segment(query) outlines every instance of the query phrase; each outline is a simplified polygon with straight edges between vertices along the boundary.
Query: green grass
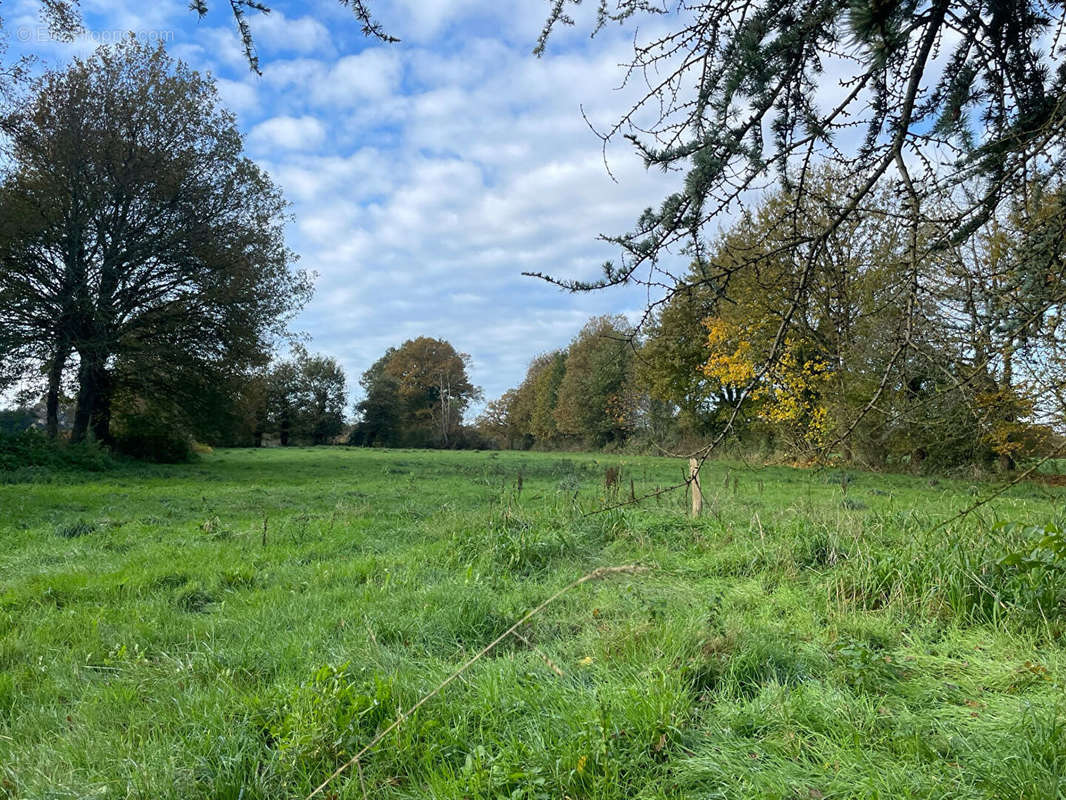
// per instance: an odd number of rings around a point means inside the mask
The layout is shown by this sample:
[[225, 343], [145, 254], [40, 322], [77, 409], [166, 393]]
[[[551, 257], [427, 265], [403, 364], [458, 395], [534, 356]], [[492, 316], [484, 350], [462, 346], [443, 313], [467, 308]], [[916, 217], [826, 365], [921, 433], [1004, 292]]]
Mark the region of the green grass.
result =
[[[0, 485], [0, 796], [19, 798], [299, 798], [523, 614], [569, 582], [598, 566], [640, 563], [649, 571], [585, 584], [568, 593], [436, 696], [362, 760], [369, 798], [1066, 798], [1066, 561], [1055, 547], [1063, 490], [1022, 484], [965, 519], [930, 533], [929, 527], [970, 505], [987, 486], [863, 474], [709, 464], [705, 469], [706, 516], [691, 521], [683, 494], [593, 516], [582, 515], [617, 494], [648, 492], [682, 477], [679, 460], [545, 454], [292, 449], [220, 451], [188, 466], [122, 467], [104, 474], [37, 475], [53, 481]], [[326, 797], [362, 798], [358, 775], [344, 775]], [[621, 489], [604, 490], [604, 469], [621, 464]]]

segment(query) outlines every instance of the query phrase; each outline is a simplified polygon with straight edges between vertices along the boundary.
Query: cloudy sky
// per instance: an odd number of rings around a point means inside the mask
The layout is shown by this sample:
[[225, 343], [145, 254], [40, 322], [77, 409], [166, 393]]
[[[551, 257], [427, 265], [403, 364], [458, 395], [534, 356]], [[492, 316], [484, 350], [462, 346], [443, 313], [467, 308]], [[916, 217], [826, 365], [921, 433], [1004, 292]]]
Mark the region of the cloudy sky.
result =
[[567, 343], [590, 315], [611, 312], [634, 314], [647, 299], [636, 288], [573, 296], [520, 274], [527, 270], [590, 279], [615, 252], [595, 236], [627, 230], [644, 207], [657, 203], [677, 178], [648, 172], [623, 143], [607, 152], [615, 183], [605, 169], [600, 143], [582, 117], [582, 108], [595, 125], [606, 126], [625, 110], [633, 88], [618, 89], [633, 30], [611, 29], [589, 41], [589, 24], [559, 31], [544, 58], [530, 55], [547, 10], [546, 0], [375, 0], [381, 23], [403, 42], [386, 45], [364, 39], [352, 14], [334, 0], [274, 0], [271, 15], [248, 14], [261, 57], [262, 77], [249, 71], [227, 4], [217, 0], [200, 21], [183, 0], [82, 0], [87, 34], [72, 46], [49, 41], [37, 18], [38, 0], [2, 3], [12, 49], [31, 50], [52, 66], [126, 31], [164, 39], [170, 52], [216, 78], [224, 100], [239, 118], [249, 152], [283, 188], [293, 207], [288, 239], [303, 268], [317, 272], [315, 297], [294, 325], [311, 337], [311, 349], [338, 357], [352, 382], [389, 346], [419, 335], [445, 338], [473, 357], [473, 378], [490, 399], [519, 382], [532, 355]]

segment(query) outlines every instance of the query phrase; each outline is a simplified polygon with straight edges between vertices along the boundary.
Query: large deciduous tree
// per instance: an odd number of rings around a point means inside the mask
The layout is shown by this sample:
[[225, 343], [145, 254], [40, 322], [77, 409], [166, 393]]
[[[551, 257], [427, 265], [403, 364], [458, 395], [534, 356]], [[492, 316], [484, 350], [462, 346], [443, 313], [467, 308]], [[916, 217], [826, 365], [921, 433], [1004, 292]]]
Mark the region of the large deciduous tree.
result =
[[698, 437], [715, 432], [716, 423], [721, 426], [721, 415], [726, 414], [736, 401], [734, 387], [710, 379], [701, 368], [707, 362], [707, 332], [703, 322], [717, 307], [717, 296], [706, 287], [694, 283], [691, 287], [674, 295], [669, 301], [658, 308], [645, 325], [643, 342], [637, 353], [634, 377], [651, 402], [665, 403], [670, 409], [676, 409], [681, 435]]
[[554, 415], [558, 432], [597, 445], [622, 441], [634, 427], [636, 399], [632, 394], [631, 376], [633, 365], [633, 350], [630, 339], [631, 329], [624, 318], [605, 316], [591, 319], [569, 346], [563, 375], [558, 387]]
[[350, 443], [363, 446], [381, 446], [398, 444], [400, 437], [400, 426], [401, 416], [397, 380], [386, 372], [386, 366], [397, 349], [391, 347], [360, 377], [360, 384], [364, 392], [364, 399], [356, 405], [357, 423], [353, 430]]
[[282, 446], [288, 446], [294, 439], [314, 445], [328, 444], [343, 431], [347, 401], [346, 380], [343, 370], [335, 358], [310, 353], [302, 346], [296, 346], [292, 358], [275, 363], [265, 375], [261, 402], [265, 404], [262, 430], [275, 432]]
[[304, 423], [309, 441], [315, 445], [327, 444], [340, 435], [344, 428], [347, 399], [346, 379], [340, 364], [333, 358], [320, 355], [306, 355], [301, 362], [301, 376], [306, 399]]
[[565, 374], [567, 354], [565, 350], [555, 350], [535, 357], [531, 362], [522, 383], [509, 394], [507, 405], [507, 418], [515, 442], [525, 449], [534, 446], [549, 446], [559, 438], [559, 431], [555, 417], [559, 387]]
[[448, 341], [426, 337], [419, 337], [405, 342], [398, 348], [392, 348], [363, 374], [361, 381], [366, 397], [356, 406], [360, 419], [353, 432], [352, 444], [436, 446], [447, 447], [452, 444], [462, 424], [464, 414], [470, 403], [481, 396], [480, 390], [471, 384], [467, 372], [471, 357], [456, 351]]
[[447, 447], [450, 439], [461, 425], [463, 414], [470, 402], [480, 396], [479, 391], [470, 383], [467, 372], [470, 361], [469, 355], [457, 352], [448, 341], [427, 337], [418, 338], [404, 342], [389, 359], [384, 370], [396, 383], [398, 398], [411, 426], [428, 428], [443, 446]]
[[110, 438], [111, 399], [124, 379], [157, 398], [171, 396], [191, 378], [218, 385], [265, 359], [271, 342], [311, 293], [308, 277], [290, 268], [293, 258], [283, 238], [285, 201], [270, 180], [242, 151], [242, 141], [233, 117], [220, 106], [214, 83], [156, 49], [130, 39], [44, 77], [26, 106], [8, 118], [11, 135], [10, 158], [0, 193], [0, 342], [42, 365], [48, 377], [50, 414], [68, 359], [77, 356], [77, 402], [72, 439], [81, 440], [91, 430], [100, 441]]

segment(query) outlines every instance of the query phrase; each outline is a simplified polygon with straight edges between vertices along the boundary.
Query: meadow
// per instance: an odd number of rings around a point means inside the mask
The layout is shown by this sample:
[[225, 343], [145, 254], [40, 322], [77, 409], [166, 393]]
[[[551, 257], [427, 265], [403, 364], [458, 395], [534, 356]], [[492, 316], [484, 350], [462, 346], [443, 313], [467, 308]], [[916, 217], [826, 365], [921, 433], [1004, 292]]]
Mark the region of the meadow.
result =
[[[987, 484], [825, 469], [803, 470], [714, 461], [704, 466], [705, 515], [692, 520], [683, 491], [597, 514], [596, 509], [680, 480], [681, 460], [622, 456], [295, 448], [218, 451], [186, 466], [122, 466], [104, 473], [39, 471], [0, 485], [0, 796], [11, 798], [301, 798], [522, 616], [577, 579], [601, 567], [631, 567], [572, 587], [448, 684], [318, 795], [335, 798], [1066, 798], [1066, 538], [1061, 530], [1064, 489], [1024, 481], [961, 520], [951, 518], [993, 489]], [[619, 482], [604, 486], [609, 467], [622, 468]]]

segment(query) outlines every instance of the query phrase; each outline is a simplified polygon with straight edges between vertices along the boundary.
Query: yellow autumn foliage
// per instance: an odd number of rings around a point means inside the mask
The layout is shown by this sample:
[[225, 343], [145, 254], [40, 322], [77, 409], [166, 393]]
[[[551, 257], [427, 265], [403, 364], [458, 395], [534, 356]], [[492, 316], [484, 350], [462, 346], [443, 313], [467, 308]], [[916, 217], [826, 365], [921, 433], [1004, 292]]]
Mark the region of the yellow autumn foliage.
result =
[[709, 317], [703, 322], [707, 330], [707, 346], [710, 352], [707, 362], [703, 365], [702, 370], [706, 376], [724, 385], [740, 387], [749, 384], [755, 377], [755, 365], [752, 359], [752, 346], [749, 340], [739, 337], [739, 332], [721, 317]]
[[[811, 359], [801, 360], [799, 342], [788, 336], [776, 363], [761, 376], [760, 385], [752, 388], [750, 397], [759, 409], [758, 416], [766, 422], [789, 429], [791, 434], [810, 447], [819, 448], [830, 444], [832, 427], [828, 406], [823, 399], [832, 378], [828, 363]], [[719, 317], [710, 317], [703, 321], [707, 331], [706, 345], [710, 354], [701, 369], [706, 376], [724, 385], [739, 388], [749, 386], [760, 372], [752, 342], [754, 331], [743, 329]]]

